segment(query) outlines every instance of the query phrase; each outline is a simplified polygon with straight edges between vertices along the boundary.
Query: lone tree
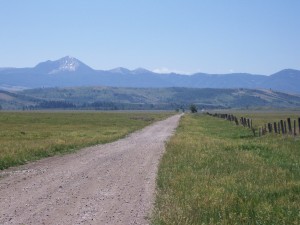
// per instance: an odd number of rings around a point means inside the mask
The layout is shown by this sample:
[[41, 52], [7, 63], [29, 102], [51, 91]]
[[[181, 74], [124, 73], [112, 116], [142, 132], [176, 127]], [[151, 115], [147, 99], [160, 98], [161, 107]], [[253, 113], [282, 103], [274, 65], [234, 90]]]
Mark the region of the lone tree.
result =
[[195, 104], [191, 104], [193, 105], [190, 105], [190, 109], [191, 113], [196, 113], [198, 110], [196, 105]]

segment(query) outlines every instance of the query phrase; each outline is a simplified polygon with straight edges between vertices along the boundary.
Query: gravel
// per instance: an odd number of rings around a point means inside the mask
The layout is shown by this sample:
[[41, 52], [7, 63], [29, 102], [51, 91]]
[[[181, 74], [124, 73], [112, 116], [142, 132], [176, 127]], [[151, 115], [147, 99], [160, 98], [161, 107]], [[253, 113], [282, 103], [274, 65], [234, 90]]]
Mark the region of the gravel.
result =
[[149, 224], [148, 218], [151, 212], [155, 195], [155, 180], [159, 161], [165, 149], [165, 143], [177, 127], [181, 115], [175, 115], [163, 121], [157, 122], [120, 140], [112, 143], [85, 148], [75, 153], [63, 156], [56, 156], [0, 172], [0, 224], [98, 224], [126, 225], [133, 224]]

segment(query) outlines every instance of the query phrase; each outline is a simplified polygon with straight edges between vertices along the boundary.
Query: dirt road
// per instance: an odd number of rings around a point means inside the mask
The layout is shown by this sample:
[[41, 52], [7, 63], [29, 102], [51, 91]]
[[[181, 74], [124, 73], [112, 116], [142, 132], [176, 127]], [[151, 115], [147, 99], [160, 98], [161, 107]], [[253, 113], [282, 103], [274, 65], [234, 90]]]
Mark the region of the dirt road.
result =
[[148, 224], [147, 218], [151, 209], [154, 198], [156, 172], [159, 160], [164, 150], [165, 142], [175, 129], [181, 116], [175, 115], [163, 121], [158, 122], [128, 136], [128, 137], [112, 143], [85, 148], [76, 153], [59, 157], [53, 157], [16, 168], [0, 172], [0, 219], [0, 224], [98, 224], [124, 225], [135, 224]]

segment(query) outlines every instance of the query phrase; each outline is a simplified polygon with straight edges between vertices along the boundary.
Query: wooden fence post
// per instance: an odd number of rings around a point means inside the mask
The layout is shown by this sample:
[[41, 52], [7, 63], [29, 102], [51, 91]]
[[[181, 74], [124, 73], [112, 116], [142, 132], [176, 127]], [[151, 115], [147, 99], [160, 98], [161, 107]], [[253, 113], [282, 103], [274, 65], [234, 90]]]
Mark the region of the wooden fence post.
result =
[[235, 122], [238, 127], [239, 123], [239, 122], [237, 118], [235, 116]]
[[256, 130], [253, 128], [251, 128], [251, 129], [255, 138], [256, 135]]
[[281, 133], [284, 134], [284, 125], [283, 120], [280, 120], [280, 125], [282, 133], [281, 131]]
[[266, 134], [267, 131], [267, 124], [264, 124], [264, 130]]
[[296, 130], [296, 120], [294, 120], [294, 135], [295, 137], [297, 133]]
[[288, 127], [290, 135], [291, 133], [292, 135], [292, 130], [291, 119], [289, 118], [287, 118]]
[[273, 132], [274, 128], [273, 129], [273, 125], [274, 124], [270, 123], [271, 132]]
[[263, 128], [259, 127], [259, 137], [263, 136], [262, 135], [262, 129]]
[[284, 131], [285, 135], [287, 132], [287, 128], [286, 121], [284, 121], [284, 129], [285, 133]]
[[274, 122], [274, 131], [277, 135], [277, 124], [278, 123]]
[[268, 123], [268, 129], [269, 133], [272, 133], [272, 124], [270, 123]]

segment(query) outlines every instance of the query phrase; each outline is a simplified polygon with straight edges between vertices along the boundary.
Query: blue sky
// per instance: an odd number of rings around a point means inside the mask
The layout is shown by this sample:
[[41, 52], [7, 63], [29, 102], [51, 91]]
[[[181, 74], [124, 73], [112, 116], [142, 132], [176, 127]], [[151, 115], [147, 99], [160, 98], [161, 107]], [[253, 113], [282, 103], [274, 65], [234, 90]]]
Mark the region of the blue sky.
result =
[[41, 61], [57, 59], [67, 55], [74, 56], [95, 69], [111, 69], [117, 67], [125, 67], [131, 69], [142, 67], [150, 70], [161, 71], [174, 71], [186, 73], [202, 72], [213, 73], [245, 72], [268, 75], [286, 68], [300, 69], [300, 0], [294, 0], [85, 0], [25, 0], [0, 0], [0, 67], [32, 67]]

